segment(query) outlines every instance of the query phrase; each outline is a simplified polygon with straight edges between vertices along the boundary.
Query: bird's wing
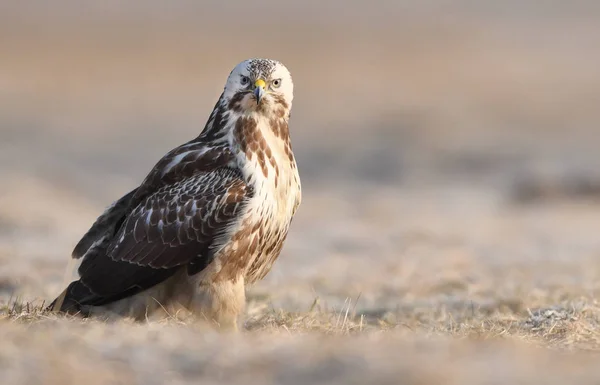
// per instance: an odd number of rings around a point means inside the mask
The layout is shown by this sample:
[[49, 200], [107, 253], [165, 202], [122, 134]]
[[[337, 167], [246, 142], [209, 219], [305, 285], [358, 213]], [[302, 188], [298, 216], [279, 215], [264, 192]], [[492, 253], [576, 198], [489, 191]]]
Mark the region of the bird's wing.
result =
[[164, 184], [144, 199], [130, 212], [104, 253], [88, 253], [79, 268], [80, 281], [96, 295], [87, 302], [91, 304], [116, 300], [151, 287], [172, 275], [179, 267], [187, 265], [188, 273], [194, 273], [200, 271], [210, 263], [213, 257], [211, 248], [216, 246], [214, 240], [224, 234], [239, 216], [244, 205], [252, 194], [251, 189], [244, 182], [238, 170], [224, 167], [206, 172], [200, 172], [171, 184]]
[[90, 254], [103, 253], [111, 240], [119, 230], [124, 221], [134, 208], [138, 206], [142, 201], [163, 186], [171, 184], [200, 172], [206, 172], [226, 166], [233, 157], [228, 148], [221, 146], [212, 146], [195, 139], [172, 150], [168, 153], [156, 164], [140, 186], [130, 192], [115, 202], [101, 214], [88, 231], [77, 244], [72, 253], [72, 258], [81, 258]]
[[79, 268], [80, 282], [89, 290], [89, 294], [76, 300], [81, 304], [98, 305], [114, 301], [134, 294], [157, 284], [169, 277], [182, 265], [187, 265], [189, 274], [201, 271], [211, 260], [210, 248], [214, 241], [236, 218], [243, 204], [251, 193], [236, 170], [228, 168], [234, 158], [228, 147], [210, 144], [197, 138], [174, 149], [159, 160], [140, 186], [117, 201], [102, 214], [74, 249], [73, 257], [83, 259]]

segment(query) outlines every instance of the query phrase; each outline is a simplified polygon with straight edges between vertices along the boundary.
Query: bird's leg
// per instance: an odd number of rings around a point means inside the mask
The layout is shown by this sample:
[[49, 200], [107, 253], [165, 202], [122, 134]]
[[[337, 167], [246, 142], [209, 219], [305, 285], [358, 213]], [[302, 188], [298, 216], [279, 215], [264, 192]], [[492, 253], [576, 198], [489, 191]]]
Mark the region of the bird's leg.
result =
[[238, 319], [243, 312], [245, 307], [245, 293], [244, 278], [240, 276], [232, 280], [223, 280], [207, 282], [203, 282], [199, 284], [190, 305], [190, 309], [197, 317], [205, 319], [212, 323], [216, 324], [220, 329], [238, 331]]

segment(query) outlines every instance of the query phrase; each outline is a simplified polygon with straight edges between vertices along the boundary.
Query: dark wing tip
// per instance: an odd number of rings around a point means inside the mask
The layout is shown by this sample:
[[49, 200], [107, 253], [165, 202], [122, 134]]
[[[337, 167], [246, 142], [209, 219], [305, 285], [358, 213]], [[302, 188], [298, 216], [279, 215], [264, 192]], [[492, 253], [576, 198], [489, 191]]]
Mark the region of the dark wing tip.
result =
[[116, 201], [110, 206], [99, 216], [91, 227], [77, 244], [71, 254], [72, 258], [78, 259], [85, 255], [92, 246], [92, 245], [108, 235], [112, 232], [114, 232], [128, 212], [132, 203], [132, 199], [137, 190], [137, 187]]
[[81, 258], [87, 251], [91, 245], [86, 237], [83, 237], [77, 244], [73, 250], [71, 254], [71, 258], [77, 259]]

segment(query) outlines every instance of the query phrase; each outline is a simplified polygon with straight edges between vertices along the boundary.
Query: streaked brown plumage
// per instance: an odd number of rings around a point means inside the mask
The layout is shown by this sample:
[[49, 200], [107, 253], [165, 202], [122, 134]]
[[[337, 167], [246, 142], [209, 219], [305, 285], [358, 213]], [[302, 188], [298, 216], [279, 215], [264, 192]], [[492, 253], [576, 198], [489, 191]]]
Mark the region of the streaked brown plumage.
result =
[[79, 279], [71, 283], [50, 306], [51, 310], [85, 315], [124, 316], [143, 319], [160, 310], [169, 313], [183, 309], [224, 326], [234, 327], [245, 303], [244, 287], [264, 277], [280, 253], [292, 219], [301, 201], [300, 181], [290, 142], [288, 124], [293, 96], [293, 84], [290, 74], [281, 63], [266, 59], [252, 59], [240, 63], [231, 73], [223, 92], [201, 134], [196, 138], [172, 150], [159, 161], [140, 185], [110, 206], [96, 221], [75, 247], [73, 257], [82, 261], [78, 269]]

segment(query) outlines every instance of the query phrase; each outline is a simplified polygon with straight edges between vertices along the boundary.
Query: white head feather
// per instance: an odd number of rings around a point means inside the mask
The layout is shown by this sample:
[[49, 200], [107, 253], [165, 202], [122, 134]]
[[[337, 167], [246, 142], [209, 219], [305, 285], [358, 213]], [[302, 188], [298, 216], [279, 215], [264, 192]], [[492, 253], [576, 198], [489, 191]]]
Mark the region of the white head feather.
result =
[[[293, 83], [291, 75], [288, 69], [281, 63], [275, 60], [269, 59], [249, 59], [240, 63], [233, 69], [228, 78], [224, 90], [223, 95], [226, 100], [230, 100], [236, 94], [241, 91], [246, 91], [252, 88], [257, 80], [262, 79], [265, 83], [265, 93], [264, 97], [267, 102], [272, 100], [273, 96], [278, 95], [282, 96], [289, 109], [291, 109], [293, 98]], [[276, 81], [280, 81], [278, 87]]]

